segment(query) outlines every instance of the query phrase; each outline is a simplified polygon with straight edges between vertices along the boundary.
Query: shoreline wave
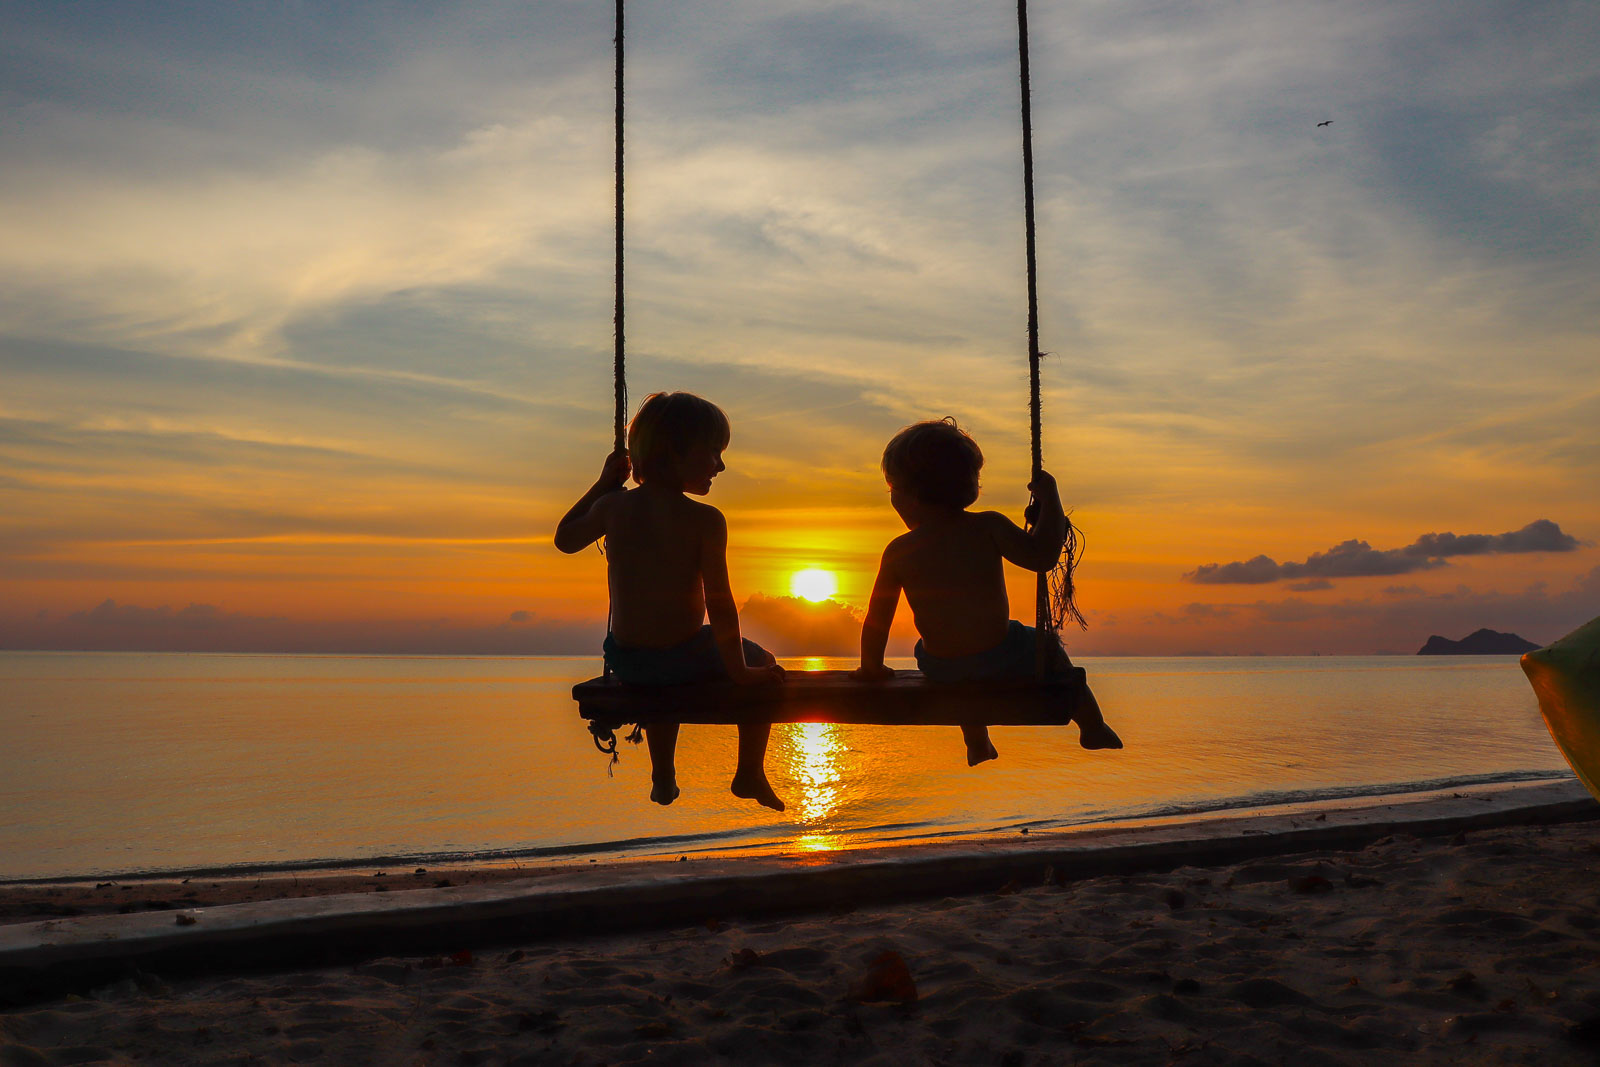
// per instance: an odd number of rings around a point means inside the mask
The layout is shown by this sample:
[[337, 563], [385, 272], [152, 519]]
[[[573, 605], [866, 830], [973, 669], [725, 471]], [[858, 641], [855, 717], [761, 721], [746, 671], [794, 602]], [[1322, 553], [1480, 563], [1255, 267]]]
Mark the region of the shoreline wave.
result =
[[[170, 868], [133, 868], [76, 875], [0, 879], [0, 887], [67, 885], [95, 881], [145, 881], [202, 878], [223, 879], [309, 874], [340, 874], [364, 868], [423, 866], [433, 868], [516, 867], [533, 860], [546, 867], [602, 857], [646, 859], [669, 852], [730, 857], [762, 855], [794, 847], [796, 834], [735, 842], [753, 832], [743, 827], [721, 831], [487, 850], [432, 851], [365, 856]], [[1267, 790], [1188, 803], [1176, 802], [1076, 816], [1069, 819], [1028, 819], [979, 828], [936, 829], [938, 821], [890, 823], [851, 830], [852, 845], [839, 851], [873, 847], [900, 847], [1031, 830], [1064, 830], [1187, 817], [1197, 817], [1350, 800], [1365, 800], [1475, 786], [1553, 781], [1573, 776], [1565, 767], [1537, 770], [1529, 769], [1398, 782], [1371, 783], [1298, 790]]]

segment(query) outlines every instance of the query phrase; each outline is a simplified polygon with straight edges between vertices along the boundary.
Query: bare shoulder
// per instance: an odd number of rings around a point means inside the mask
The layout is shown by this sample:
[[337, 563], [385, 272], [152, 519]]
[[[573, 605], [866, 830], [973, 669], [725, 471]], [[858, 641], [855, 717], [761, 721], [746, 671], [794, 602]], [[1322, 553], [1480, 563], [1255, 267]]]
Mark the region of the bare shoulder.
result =
[[977, 526], [996, 535], [1002, 535], [1022, 530], [1010, 517], [1001, 512], [990, 510], [981, 512], [969, 513]]
[[905, 574], [908, 568], [908, 561], [914, 558], [918, 541], [915, 529], [895, 537], [885, 546], [880, 559], [880, 576], [885, 575], [893, 576], [899, 579]]
[[693, 524], [701, 531], [708, 534], [725, 533], [727, 526], [725, 517], [719, 509], [712, 505], [684, 497], [685, 513]]
[[630, 490], [622, 490], [608, 493], [600, 497], [591, 505], [590, 514], [598, 518], [603, 518], [625, 511], [630, 506], [634, 491]]

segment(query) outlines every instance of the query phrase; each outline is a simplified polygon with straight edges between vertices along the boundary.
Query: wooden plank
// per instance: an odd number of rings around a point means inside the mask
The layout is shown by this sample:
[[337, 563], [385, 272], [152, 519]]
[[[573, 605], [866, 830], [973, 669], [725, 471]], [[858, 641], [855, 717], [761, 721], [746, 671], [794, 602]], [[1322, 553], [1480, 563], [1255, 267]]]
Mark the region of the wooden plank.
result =
[[903, 671], [882, 682], [857, 682], [844, 671], [789, 671], [781, 685], [737, 686], [725, 681], [673, 686], [628, 686], [605, 676], [575, 685], [573, 692], [581, 717], [614, 726], [626, 723], [660, 721], [713, 724], [748, 722], [814, 722], [885, 725], [957, 725], [966, 721], [996, 725], [1063, 725], [1068, 723], [1086, 684], [1083, 669], [1075, 668], [1068, 674], [1041, 682], [1032, 680], [952, 684], [929, 684], [918, 671]]

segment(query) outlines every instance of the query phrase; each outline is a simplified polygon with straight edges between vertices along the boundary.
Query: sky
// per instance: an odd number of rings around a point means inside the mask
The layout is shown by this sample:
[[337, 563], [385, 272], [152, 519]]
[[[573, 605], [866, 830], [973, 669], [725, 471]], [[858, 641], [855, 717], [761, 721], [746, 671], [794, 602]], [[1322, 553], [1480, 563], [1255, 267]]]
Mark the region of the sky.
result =
[[[0, 647], [437, 652], [590, 652], [605, 629], [604, 557], [555, 551], [554, 522], [594, 479], [611, 444], [612, 5], [590, 2], [249, 4], [13, 0], [0, 51]], [[1427, 638], [1489, 627], [1547, 643], [1600, 612], [1600, 6], [1576, 2], [1253, 0], [1207, 3], [1035, 1], [1031, 12], [1045, 458], [1087, 543], [1078, 588], [1089, 629], [1065, 635], [1074, 655], [1414, 652]], [[899, 532], [878, 465], [884, 443], [906, 423], [954, 415], [986, 452], [981, 505], [1020, 517], [1028, 474], [1027, 359], [1015, 7], [997, 0], [634, 0], [628, 7], [627, 335], [630, 406], [655, 389], [695, 390], [727, 410], [734, 437], [710, 500], [728, 515], [730, 572], [748, 630], [785, 655], [849, 653], [882, 545]], [[837, 573], [836, 601], [813, 606], [790, 596], [789, 576], [808, 567]], [[1030, 615], [1031, 576], [1012, 572], [1013, 612]], [[892, 653], [911, 640], [903, 606]]]

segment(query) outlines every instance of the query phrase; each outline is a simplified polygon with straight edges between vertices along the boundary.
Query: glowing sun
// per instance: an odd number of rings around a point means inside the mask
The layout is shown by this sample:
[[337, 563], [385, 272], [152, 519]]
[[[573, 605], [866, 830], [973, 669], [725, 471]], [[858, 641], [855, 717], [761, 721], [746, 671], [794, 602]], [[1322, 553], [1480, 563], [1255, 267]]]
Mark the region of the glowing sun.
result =
[[819, 602], [833, 597], [837, 591], [837, 579], [833, 572], [816, 568], [808, 568], [794, 573], [790, 580], [791, 595], [813, 602]]

